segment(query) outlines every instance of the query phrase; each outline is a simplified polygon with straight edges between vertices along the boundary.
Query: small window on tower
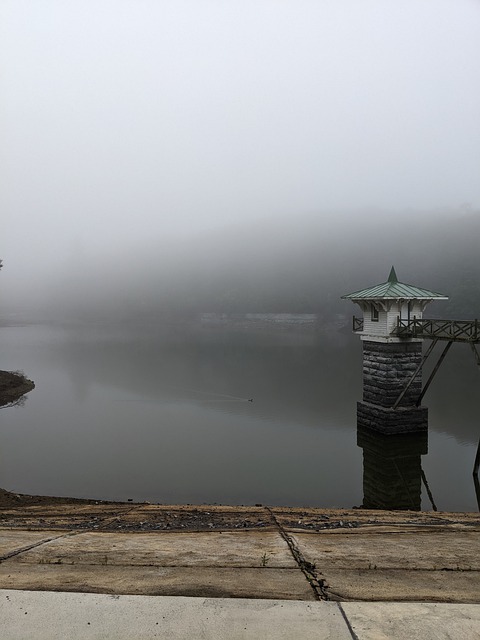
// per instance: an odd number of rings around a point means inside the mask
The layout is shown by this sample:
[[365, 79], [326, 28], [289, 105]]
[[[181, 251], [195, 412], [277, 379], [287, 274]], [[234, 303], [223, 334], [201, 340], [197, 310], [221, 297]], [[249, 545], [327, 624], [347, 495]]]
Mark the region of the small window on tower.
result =
[[373, 305], [371, 307], [371, 321], [376, 322], [378, 322], [379, 318], [379, 312], [377, 308]]

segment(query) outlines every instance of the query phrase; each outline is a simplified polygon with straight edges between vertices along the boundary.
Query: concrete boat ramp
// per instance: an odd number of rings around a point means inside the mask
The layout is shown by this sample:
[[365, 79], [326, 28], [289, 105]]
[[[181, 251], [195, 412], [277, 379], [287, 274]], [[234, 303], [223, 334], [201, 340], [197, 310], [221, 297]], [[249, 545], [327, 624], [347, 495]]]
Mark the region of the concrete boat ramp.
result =
[[308, 634], [308, 638], [480, 638], [480, 515], [476, 514], [213, 506], [174, 506], [118, 503], [46, 502], [14, 505], [0, 510], [0, 638], [29, 638], [297, 638]]

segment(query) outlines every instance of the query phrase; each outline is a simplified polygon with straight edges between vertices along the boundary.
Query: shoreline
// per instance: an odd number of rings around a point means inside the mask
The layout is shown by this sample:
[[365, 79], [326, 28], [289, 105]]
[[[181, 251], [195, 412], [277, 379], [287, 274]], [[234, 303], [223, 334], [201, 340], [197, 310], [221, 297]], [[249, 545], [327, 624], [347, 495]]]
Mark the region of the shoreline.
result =
[[[480, 512], [389, 510], [356, 508], [271, 506], [260, 504], [251, 505], [203, 504], [170, 504], [143, 502], [98, 500], [94, 499], [20, 494], [0, 488], [0, 525], [5, 526], [11, 515], [16, 520], [14, 514], [29, 513], [31, 518], [30, 526], [42, 528], [48, 523], [40, 515], [49, 513], [48, 526], [54, 528], [69, 515], [78, 510], [86, 514], [93, 510], [99, 518], [105, 517], [117, 510], [139, 511], [144, 514], [140, 519], [130, 518], [127, 529], [131, 531], [169, 530], [174, 531], [222, 530], [234, 528], [255, 529], [271, 525], [270, 517], [273, 512], [282, 513], [294, 529], [316, 531], [328, 529], [355, 529], [367, 525], [383, 526], [394, 525], [421, 526], [456, 525], [480, 527]], [[151, 520], [147, 517], [145, 511], [154, 516]], [[118, 528], [123, 529], [122, 523], [117, 522]]]
[[35, 383], [29, 379], [20, 371], [6, 371], [0, 370], [0, 408], [2, 407], [13, 406], [21, 403], [24, 396], [35, 388]]
[[104, 500], [99, 500], [87, 498], [80, 498], [56, 496], [50, 496], [23, 494], [7, 490], [0, 487], [0, 510], [18, 507], [61, 505], [117, 505], [134, 504], [131, 502], [119, 502]]

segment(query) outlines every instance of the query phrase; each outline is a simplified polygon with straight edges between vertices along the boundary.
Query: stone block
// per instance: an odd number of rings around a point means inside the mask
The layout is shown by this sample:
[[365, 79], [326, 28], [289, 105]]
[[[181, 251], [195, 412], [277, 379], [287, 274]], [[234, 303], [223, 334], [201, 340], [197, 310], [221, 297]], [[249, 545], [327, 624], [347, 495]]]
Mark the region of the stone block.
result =
[[365, 428], [374, 430], [384, 434], [396, 434], [427, 430], [428, 426], [428, 409], [425, 407], [400, 407], [396, 409], [389, 407], [383, 407], [376, 404], [365, 402], [357, 402], [357, 423], [359, 428]]

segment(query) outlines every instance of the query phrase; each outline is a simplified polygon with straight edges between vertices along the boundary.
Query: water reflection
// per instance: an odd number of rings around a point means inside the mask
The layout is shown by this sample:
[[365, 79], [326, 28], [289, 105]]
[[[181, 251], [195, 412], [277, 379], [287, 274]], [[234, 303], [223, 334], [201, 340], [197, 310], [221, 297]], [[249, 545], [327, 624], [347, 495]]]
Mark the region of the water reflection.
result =
[[357, 431], [357, 445], [363, 449], [363, 508], [372, 509], [403, 510], [421, 510], [422, 481], [422, 462], [421, 457], [428, 453], [428, 434], [427, 429], [415, 432], [386, 435], [359, 425]]
[[[349, 507], [362, 503], [362, 455], [355, 438], [355, 401], [362, 395], [361, 346], [350, 331], [330, 333], [300, 327], [289, 331], [242, 329], [223, 327], [160, 332], [147, 327], [125, 330], [113, 327], [66, 329], [33, 326], [2, 329], [2, 369], [23, 369], [37, 384], [23, 408], [0, 411], [0, 486], [18, 492], [160, 502], [250, 504], [260, 503], [276, 505]], [[418, 453], [398, 461], [395, 451], [406, 450], [408, 444], [394, 445], [395, 439], [359, 437], [366, 463], [365, 506], [377, 504], [380, 480], [392, 484], [398, 466], [409, 488], [408, 506], [418, 505], [418, 468], [420, 459], [440, 510], [474, 510], [477, 504], [471, 473], [478, 437], [478, 389], [469, 351], [465, 362], [460, 348], [440, 371], [428, 394], [430, 429], [427, 457], [418, 444], [410, 447]], [[400, 438], [400, 443], [414, 442], [415, 434]], [[397, 508], [392, 498], [389, 508]]]
[[[414, 431], [391, 433], [383, 432], [379, 429], [365, 427], [365, 406], [358, 417], [357, 426], [357, 444], [363, 451], [363, 502], [361, 507], [367, 509], [400, 510], [422, 510], [422, 484], [425, 491], [425, 500], [423, 508], [437, 510], [435, 499], [422, 463], [422, 457], [428, 453], [428, 424], [426, 419], [422, 426]], [[474, 491], [478, 508], [480, 512], [480, 483], [478, 475], [478, 464], [480, 460], [480, 441], [479, 441], [473, 474]], [[452, 475], [452, 468], [444, 474], [447, 478]], [[459, 488], [451, 486], [452, 491]], [[438, 485], [438, 477], [434, 484]], [[464, 479], [468, 475], [463, 473]]]

